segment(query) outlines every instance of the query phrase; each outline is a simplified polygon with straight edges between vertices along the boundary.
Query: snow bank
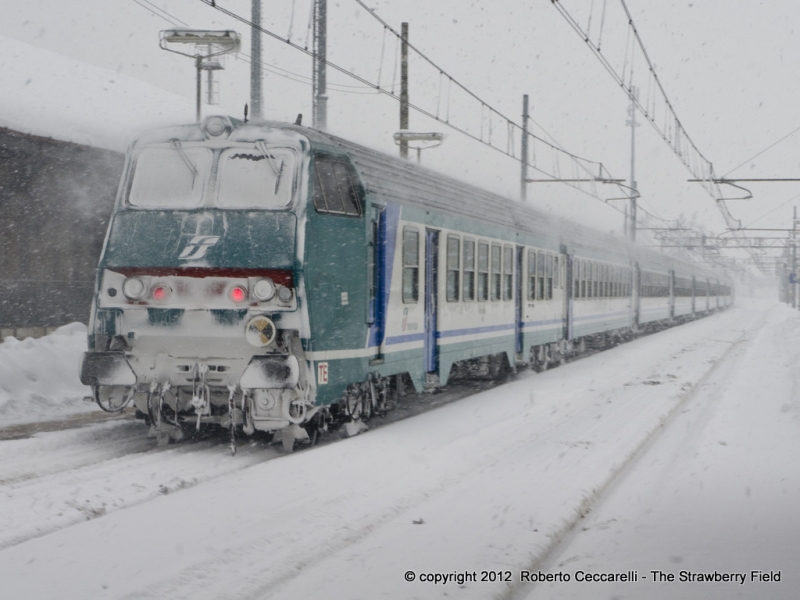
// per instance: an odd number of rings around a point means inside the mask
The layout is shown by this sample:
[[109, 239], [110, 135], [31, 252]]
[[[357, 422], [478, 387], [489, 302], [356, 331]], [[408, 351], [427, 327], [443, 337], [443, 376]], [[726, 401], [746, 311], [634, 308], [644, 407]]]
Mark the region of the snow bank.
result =
[[95, 405], [82, 402], [82, 398], [90, 393], [90, 389], [79, 382], [79, 370], [82, 353], [86, 350], [87, 327], [79, 322], [61, 327], [51, 334], [39, 339], [28, 338], [22, 341], [8, 336], [0, 346], [0, 425], [49, 420], [72, 413], [97, 410]]
[[111, 150], [124, 151], [131, 137], [145, 129], [192, 121], [195, 117], [194, 101], [131, 77], [74, 60], [0, 35], [0, 71], [3, 75], [3, 92], [0, 96], [0, 126], [18, 131]]

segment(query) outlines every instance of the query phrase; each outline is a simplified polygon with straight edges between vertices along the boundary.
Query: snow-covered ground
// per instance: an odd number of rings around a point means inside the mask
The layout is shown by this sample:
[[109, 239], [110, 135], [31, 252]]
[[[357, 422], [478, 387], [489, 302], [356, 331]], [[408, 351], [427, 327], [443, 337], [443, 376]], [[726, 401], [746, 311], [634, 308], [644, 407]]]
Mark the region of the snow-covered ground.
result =
[[74, 323], [59, 328], [52, 334], [40, 339], [27, 338], [21, 341], [9, 336], [0, 345], [0, 426], [50, 420], [77, 413], [97, 410], [96, 405], [82, 402], [82, 398], [90, 394], [91, 389], [81, 384], [78, 377], [82, 353], [86, 351], [87, 339], [87, 327], [80, 323]]
[[[800, 406], [797, 387], [800, 382], [800, 318], [787, 309], [771, 311], [763, 328], [748, 335], [748, 341], [735, 348], [729, 358], [705, 380], [668, 429], [638, 461], [547, 564], [547, 571], [608, 573], [638, 570], [639, 583], [613, 582], [593, 585], [606, 597], [662, 599], [797, 598], [800, 560], [800, 518], [797, 514], [800, 498]], [[528, 599], [587, 598], [585, 583], [546, 583], [532, 589]], [[697, 581], [695, 575], [734, 574], [729, 582]]]
[[[682, 597], [794, 598], [800, 578], [792, 569], [798, 558], [796, 505], [800, 499], [800, 469], [794, 467], [800, 409], [793, 394], [800, 351], [791, 346], [800, 329], [800, 314], [785, 307], [739, 303], [744, 306], [645, 338], [538, 375], [527, 373], [504, 385], [349, 440], [286, 456], [255, 444], [231, 458], [221, 444], [190, 444], [155, 449], [143, 426], [125, 419], [0, 443], [0, 575], [5, 598], [421, 598]], [[705, 571], [781, 571], [781, 582], [742, 585], [665, 583], [540, 585], [520, 584], [520, 572], [601, 572]], [[446, 584], [426, 581], [428, 574], [448, 576]], [[458, 582], [458, 575], [475, 573], [478, 580]]]

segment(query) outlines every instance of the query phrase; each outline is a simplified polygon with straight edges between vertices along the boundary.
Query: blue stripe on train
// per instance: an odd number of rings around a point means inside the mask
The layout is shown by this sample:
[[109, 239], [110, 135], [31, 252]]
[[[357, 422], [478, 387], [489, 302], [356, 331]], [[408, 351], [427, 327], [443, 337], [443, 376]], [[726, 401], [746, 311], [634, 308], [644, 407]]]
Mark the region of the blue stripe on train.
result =
[[[388, 309], [390, 285], [391, 284], [397, 234], [399, 224], [401, 207], [394, 204], [387, 204], [382, 212], [379, 222], [377, 255], [376, 260], [379, 277], [377, 284], [376, 312], [374, 322], [370, 327], [367, 347], [378, 347], [384, 340]], [[387, 343], [402, 343], [400, 342], [392, 342], [387, 339]]]

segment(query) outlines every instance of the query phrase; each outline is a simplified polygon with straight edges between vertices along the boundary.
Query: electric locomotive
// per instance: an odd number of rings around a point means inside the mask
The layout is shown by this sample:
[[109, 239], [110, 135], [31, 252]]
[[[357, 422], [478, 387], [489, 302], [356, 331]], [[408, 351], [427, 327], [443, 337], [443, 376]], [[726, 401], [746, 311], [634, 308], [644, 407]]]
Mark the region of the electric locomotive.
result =
[[131, 144], [99, 265], [81, 382], [92, 387], [94, 398], [104, 410], [119, 410], [131, 402], [161, 442], [180, 439], [190, 427], [215, 424], [248, 434], [273, 431], [289, 450], [297, 439], [313, 439], [332, 422], [343, 423], [351, 434], [359, 431], [367, 418], [392, 406], [391, 392], [405, 384], [436, 389], [454, 375], [491, 376], [526, 363], [543, 368], [585, 348], [587, 341], [623, 335], [648, 322], [665, 323], [724, 307], [732, 300], [729, 282], [717, 274], [550, 217], [490, 193], [309, 128], [272, 122], [247, 123], [215, 115], [200, 123], [147, 132]]

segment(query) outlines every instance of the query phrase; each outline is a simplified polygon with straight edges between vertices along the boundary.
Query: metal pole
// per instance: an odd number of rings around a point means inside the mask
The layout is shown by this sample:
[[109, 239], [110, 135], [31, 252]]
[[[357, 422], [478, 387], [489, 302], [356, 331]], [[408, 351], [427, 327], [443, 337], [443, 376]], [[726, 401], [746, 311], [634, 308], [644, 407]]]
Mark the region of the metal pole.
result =
[[[212, 105], [213, 103], [213, 72], [210, 67], [207, 72], [208, 73], [207, 90], [207, 104]], [[212, 52], [212, 46], [209, 44], [207, 47], [207, 53], [209, 56]]]
[[[408, 68], [408, 22], [403, 22], [401, 26], [401, 84], [400, 107], [400, 130], [408, 130], [409, 126], [409, 115]], [[400, 141], [400, 158], [408, 158], [408, 141], [404, 139]]]
[[522, 129], [521, 152], [521, 172], [520, 197], [522, 202], [527, 202], [527, 187], [528, 165], [528, 118], [529, 98], [526, 93], [523, 97]]
[[252, 0], [251, 11], [251, 19], [252, 23], [251, 32], [251, 52], [250, 101], [251, 119], [262, 119], [262, 80], [261, 57], [261, 32], [259, 28], [261, 23], [261, 0]]
[[195, 56], [196, 68], [196, 119], [198, 123], [201, 121], [201, 107], [202, 85], [201, 74], [202, 76], [202, 56], [198, 54]]
[[795, 283], [791, 283], [791, 296], [792, 308], [797, 308], [797, 285], [796, 281], [797, 265], [797, 254], [796, 233], [797, 212], [797, 208], [795, 205], [793, 212], [792, 243], [791, 241], [792, 259], [792, 265], [791, 272], [795, 279]]
[[638, 97], [638, 88], [634, 85], [631, 89], [631, 105], [629, 109], [630, 119], [628, 123], [631, 128], [631, 164], [630, 187], [632, 191], [630, 202], [630, 216], [629, 233], [631, 242], [635, 242], [636, 238], [637, 200], [638, 193], [636, 188], [635, 171], [635, 128], [639, 125], [636, 121], [636, 110], [635, 101]]
[[327, 101], [326, 88], [327, 24], [327, 0], [315, 0], [314, 31], [314, 48], [315, 58], [313, 78], [313, 113], [312, 126], [318, 130], [327, 130]]
[[629, 236], [628, 232], [629, 224], [629, 213], [628, 206], [625, 206], [624, 217], [624, 237], [627, 239]]

